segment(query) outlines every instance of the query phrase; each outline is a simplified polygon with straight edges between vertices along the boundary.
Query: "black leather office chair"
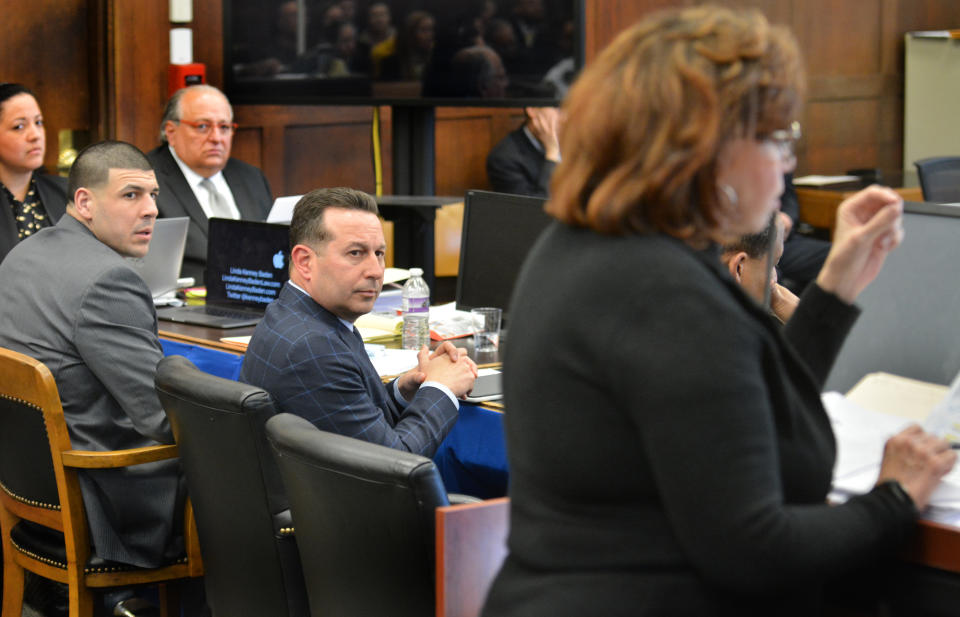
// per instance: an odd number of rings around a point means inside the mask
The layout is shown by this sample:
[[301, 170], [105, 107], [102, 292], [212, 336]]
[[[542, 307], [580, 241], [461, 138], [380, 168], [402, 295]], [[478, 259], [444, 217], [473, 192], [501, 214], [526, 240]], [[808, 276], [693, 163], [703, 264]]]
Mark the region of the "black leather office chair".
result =
[[960, 203], [960, 157], [934, 157], [919, 160], [914, 163], [918, 171], [924, 201], [939, 203]]
[[435, 508], [449, 504], [442, 481], [433, 462], [428, 458], [320, 430], [298, 415], [280, 414], [267, 421], [267, 435], [275, 453], [288, 494], [297, 532], [301, 558], [313, 617], [377, 615], [430, 617], [434, 615], [434, 546]]
[[270, 395], [259, 388], [203, 373], [183, 356], [168, 356], [159, 363], [156, 378], [158, 396], [171, 421], [195, 512], [201, 551], [204, 559], [207, 600], [215, 617], [304, 617], [309, 614], [300, 562], [286, 498], [281, 479], [265, 437], [264, 424], [275, 412]]

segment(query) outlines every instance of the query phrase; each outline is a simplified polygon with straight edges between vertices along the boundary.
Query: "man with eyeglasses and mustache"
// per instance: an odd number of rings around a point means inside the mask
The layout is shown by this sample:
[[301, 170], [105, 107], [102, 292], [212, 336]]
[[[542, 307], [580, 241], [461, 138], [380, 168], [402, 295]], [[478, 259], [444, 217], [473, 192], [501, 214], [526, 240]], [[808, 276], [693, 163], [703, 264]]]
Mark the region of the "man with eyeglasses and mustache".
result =
[[147, 155], [156, 171], [161, 190], [158, 206], [161, 217], [191, 217], [181, 275], [194, 278], [198, 284], [202, 283], [207, 255], [208, 221], [212, 217], [251, 220], [265, 220], [272, 203], [271, 191], [266, 178], [258, 168], [230, 157], [232, 140], [237, 128], [230, 103], [221, 91], [209, 85], [195, 85], [178, 90], [166, 104], [160, 128], [161, 145]]

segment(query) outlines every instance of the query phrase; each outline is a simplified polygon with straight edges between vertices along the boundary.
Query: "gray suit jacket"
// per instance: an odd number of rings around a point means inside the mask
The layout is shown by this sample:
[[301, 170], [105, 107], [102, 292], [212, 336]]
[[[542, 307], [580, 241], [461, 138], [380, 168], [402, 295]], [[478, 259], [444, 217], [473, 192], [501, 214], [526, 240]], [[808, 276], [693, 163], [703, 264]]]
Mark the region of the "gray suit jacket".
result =
[[[189, 217], [190, 221], [183, 265], [181, 275], [194, 277], [198, 284], [202, 284], [207, 257], [208, 219], [196, 197], [172, 155], [168, 146], [164, 145], [153, 150], [147, 155], [155, 170], [160, 189], [157, 205], [160, 217]], [[231, 157], [223, 171], [224, 177], [233, 195], [242, 219], [261, 221], [265, 219], [272, 205], [272, 197], [267, 179], [259, 169]]]
[[[101, 242], [78, 221], [68, 214], [55, 226], [43, 230], [14, 247], [0, 265], [0, 345], [42, 361], [50, 369], [58, 387], [74, 449], [104, 451], [173, 443], [170, 426], [154, 389], [154, 374], [162, 353], [158, 339], [156, 317], [149, 288], [123, 257]], [[178, 462], [174, 460], [128, 468], [82, 473], [81, 484], [96, 555], [104, 559], [148, 567], [155, 567], [180, 550], [173, 527], [179, 492]]]

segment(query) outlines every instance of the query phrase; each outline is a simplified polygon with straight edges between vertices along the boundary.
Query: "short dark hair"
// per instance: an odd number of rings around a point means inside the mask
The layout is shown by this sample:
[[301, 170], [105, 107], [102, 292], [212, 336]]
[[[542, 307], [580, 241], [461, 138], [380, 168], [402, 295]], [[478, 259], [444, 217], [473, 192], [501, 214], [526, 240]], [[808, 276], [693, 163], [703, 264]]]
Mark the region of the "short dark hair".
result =
[[362, 191], [345, 187], [316, 189], [304, 195], [295, 206], [290, 226], [290, 249], [299, 244], [316, 247], [329, 239], [323, 220], [324, 213], [327, 208], [338, 208], [365, 211], [379, 216], [376, 200], [370, 195]]
[[182, 116], [182, 111], [180, 105], [182, 98], [187, 92], [197, 90], [204, 90], [217, 93], [223, 96], [227, 101], [231, 116], [233, 119], [233, 111], [232, 106], [224, 93], [217, 88], [208, 84], [197, 84], [182, 88], [176, 91], [166, 103], [160, 124], [159, 133], [159, 139], [162, 144], [167, 144], [168, 142], [165, 132], [165, 126], [168, 121], [178, 122]]
[[724, 255], [740, 252], [745, 252], [752, 259], [759, 259], [765, 257], [770, 250], [770, 246], [778, 232], [775, 223], [775, 219], [778, 215], [778, 211], [774, 211], [771, 219], [761, 232], [744, 235], [734, 241], [724, 245], [723, 250]]
[[88, 146], [81, 150], [71, 168], [68, 180], [69, 201], [72, 202], [76, 191], [81, 187], [91, 189], [101, 187], [107, 183], [110, 169], [134, 169], [146, 171], [153, 171], [153, 167], [143, 152], [129, 143], [117, 141], [102, 141]]
[[496, 68], [495, 59], [500, 57], [496, 51], [485, 45], [475, 45], [463, 48], [456, 52], [451, 60], [451, 68], [460, 90], [454, 94], [462, 96], [484, 97], [487, 89], [496, 78]]
[[15, 96], [22, 94], [28, 94], [36, 99], [36, 95], [28, 88], [22, 84], [9, 82], [10, 83], [0, 83], [0, 112], [2, 112], [2, 108], [6, 101]]

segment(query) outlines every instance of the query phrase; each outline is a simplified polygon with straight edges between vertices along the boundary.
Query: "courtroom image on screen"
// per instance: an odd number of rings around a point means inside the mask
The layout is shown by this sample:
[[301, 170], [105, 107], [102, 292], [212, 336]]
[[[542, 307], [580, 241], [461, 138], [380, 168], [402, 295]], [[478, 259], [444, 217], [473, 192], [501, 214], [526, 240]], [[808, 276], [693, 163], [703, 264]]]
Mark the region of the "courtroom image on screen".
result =
[[566, 93], [582, 61], [583, 0], [225, 0], [224, 7], [226, 22], [224, 58], [227, 94], [233, 102], [336, 98], [341, 102], [400, 101], [436, 99], [539, 102], [545, 106], [558, 103]]

